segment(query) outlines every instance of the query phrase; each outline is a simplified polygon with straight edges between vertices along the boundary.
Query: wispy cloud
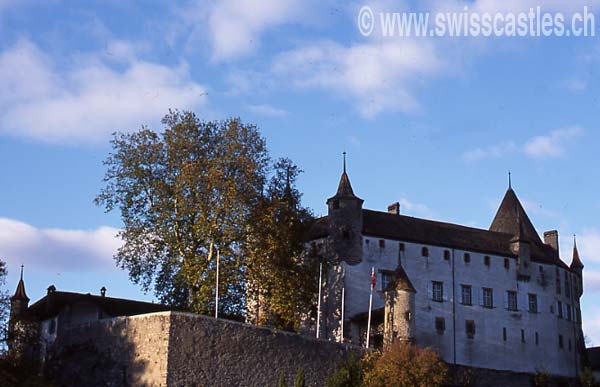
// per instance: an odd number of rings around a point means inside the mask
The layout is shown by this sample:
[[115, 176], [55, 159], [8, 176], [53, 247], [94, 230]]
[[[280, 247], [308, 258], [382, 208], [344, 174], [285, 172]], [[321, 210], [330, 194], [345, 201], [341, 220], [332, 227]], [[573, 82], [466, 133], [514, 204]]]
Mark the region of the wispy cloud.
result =
[[546, 135], [537, 136], [530, 139], [520, 145], [514, 142], [506, 142], [486, 147], [477, 148], [464, 152], [462, 156], [463, 160], [470, 162], [476, 162], [484, 159], [504, 157], [511, 154], [520, 153], [528, 157], [536, 159], [561, 158], [567, 156], [567, 147], [571, 141], [583, 134], [583, 129], [579, 127], [568, 127], [552, 131]]
[[119, 230], [111, 227], [101, 227], [91, 230], [78, 230], [51, 228], [38, 228], [27, 223], [7, 218], [0, 218], [0, 256], [14, 266], [22, 263], [30, 266], [61, 271], [67, 271], [81, 269], [106, 269], [114, 266], [113, 255], [122, 243], [116, 236]]
[[417, 216], [427, 218], [435, 218], [436, 214], [427, 205], [419, 203], [414, 202], [407, 198], [404, 197], [399, 200], [402, 215], [403, 214], [406, 215]]
[[244, 110], [258, 115], [270, 117], [281, 117], [285, 116], [289, 114], [286, 110], [274, 107], [268, 104], [264, 104], [254, 105], [250, 104], [244, 106]]
[[[206, 89], [190, 79], [188, 68], [184, 62], [173, 68], [137, 59], [133, 48], [121, 41], [106, 46], [112, 56], [107, 57], [105, 53], [92, 53], [75, 62], [72, 68], [62, 69], [47, 55], [29, 40], [22, 40], [0, 54], [0, 89], [4, 90], [0, 98], [0, 131], [11, 135], [31, 138], [41, 141], [55, 143], [94, 143], [105, 139], [108, 134], [114, 131], [135, 129], [144, 124], [157, 124], [169, 108], [191, 109], [201, 107], [206, 102]], [[116, 57], [121, 65], [115, 68], [109, 64]]]

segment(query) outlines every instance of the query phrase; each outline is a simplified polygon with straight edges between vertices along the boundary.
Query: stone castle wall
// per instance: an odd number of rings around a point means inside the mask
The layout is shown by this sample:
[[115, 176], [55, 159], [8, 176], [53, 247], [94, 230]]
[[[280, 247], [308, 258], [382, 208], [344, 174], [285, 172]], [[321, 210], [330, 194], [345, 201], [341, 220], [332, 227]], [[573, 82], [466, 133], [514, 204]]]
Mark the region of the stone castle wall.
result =
[[286, 375], [288, 385], [292, 385], [293, 379], [299, 368], [304, 368], [307, 386], [323, 386], [327, 376], [353, 351], [357, 357], [362, 356], [362, 349], [325, 341], [318, 341], [295, 334], [197, 315], [177, 312], [162, 312], [144, 315], [103, 320], [75, 328], [56, 342], [46, 363], [48, 373], [64, 386], [100, 386], [181, 387], [185, 386], [220, 387], [238, 386], [243, 387], [275, 387], [281, 373]]

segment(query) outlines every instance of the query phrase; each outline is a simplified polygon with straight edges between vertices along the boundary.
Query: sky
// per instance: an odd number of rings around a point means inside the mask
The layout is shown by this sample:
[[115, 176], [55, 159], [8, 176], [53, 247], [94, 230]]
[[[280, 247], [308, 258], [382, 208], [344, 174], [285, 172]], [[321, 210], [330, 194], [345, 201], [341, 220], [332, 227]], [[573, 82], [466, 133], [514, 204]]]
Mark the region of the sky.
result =
[[599, 37], [384, 37], [380, 30], [366, 37], [357, 26], [357, 16], [364, 5], [385, 12], [459, 10], [511, 12], [539, 4], [547, 12], [563, 12], [567, 17], [587, 5], [600, 24], [600, 0], [547, 1], [543, 2], [491, 0], [457, 1], [427, 0], [418, 2], [317, 0], [128, 1], [0, 0], [0, 258], [8, 262], [8, 289], [13, 292], [23, 263], [29, 298], [39, 299], [51, 283], [61, 290], [96, 293], [105, 285], [110, 296], [150, 300], [115, 264], [112, 256], [121, 243], [115, 236], [122, 224], [117, 213], [106, 213], [92, 202], [101, 188], [111, 133], [148, 127], [161, 131], [160, 118], [171, 108], [192, 110], [207, 121], [235, 117], [259, 126], [273, 157], [291, 157], [304, 171], [299, 182], [305, 204], [319, 214], [326, 213], [325, 199], [334, 193], [342, 167], [341, 152], [348, 152], [348, 170], [355, 192], [365, 200], [365, 208], [385, 210], [388, 204], [399, 201], [404, 214], [487, 229], [507, 188], [507, 171], [512, 171], [512, 184], [538, 231], [559, 229], [562, 260], [570, 264], [575, 233], [584, 265], [583, 327], [592, 344], [600, 345], [600, 209], [599, 127], [600, 45]]

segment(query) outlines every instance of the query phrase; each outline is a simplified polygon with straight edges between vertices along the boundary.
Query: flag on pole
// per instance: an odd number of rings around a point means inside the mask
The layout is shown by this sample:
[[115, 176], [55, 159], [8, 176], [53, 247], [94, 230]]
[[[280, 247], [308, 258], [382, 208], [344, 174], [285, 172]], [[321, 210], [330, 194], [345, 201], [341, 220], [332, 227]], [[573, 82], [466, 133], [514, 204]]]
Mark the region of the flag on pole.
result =
[[371, 285], [372, 289], [375, 289], [376, 285], [376, 277], [374, 269], [374, 267], [372, 267], [371, 281]]

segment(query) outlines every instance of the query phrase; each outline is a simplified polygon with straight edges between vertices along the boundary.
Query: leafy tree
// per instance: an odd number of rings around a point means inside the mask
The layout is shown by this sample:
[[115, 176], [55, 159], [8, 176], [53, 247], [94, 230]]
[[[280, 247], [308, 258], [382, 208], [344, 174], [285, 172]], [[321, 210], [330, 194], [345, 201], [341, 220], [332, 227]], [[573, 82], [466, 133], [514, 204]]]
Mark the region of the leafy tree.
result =
[[595, 387], [600, 385], [599, 383], [596, 383], [594, 374], [592, 370], [588, 367], [585, 367], [582, 371], [580, 377], [580, 382], [582, 387]]
[[163, 119], [164, 129], [160, 134], [145, 127], [134, 133], [116, 133], [111, 141], [112, 151], [104, 163], [107, 168], [103, 187], [95, 202], [107, 211], [118, 210], [125, 227], [119, 234], [125, 243], [115, 255], [117, 265], [129, 271], [130, 279], [147, 291], [152, 289], [161, 302], [190, 309], [195, 312], [206, 313], [213, 310], [217, 251], [220, 251], [220, 308], [223, 312], [237, 314], [243, 311], [245, 297], [241, 253], [251, 209], [256, 205], [264, 187], [269, 159], [265, 142], [255, 126], [244, 124], [238, 119], [206, 122], [199, 119], [191, 112], [170, 111]]
[[294, 382], [294, 387], [304, 387], [306, 386], [305, 381], [305, 375], [304, 370], [303, 368], [299, 368], [295, 377]]
[[315, 302], [317, 290], [317, 270], [315, 260], [307, 260], [304, 255], [306, 234], [314, 219], [309, 209], [302, 207], [300, 203], [301, 195], [295, 185], [301, 170], [288, 159], [279, 159], [274, 166], [274, 172], [266, 187], [264, 194], [254, 208], [249, 225], [246, 249], [249, 307], [255, 323], [266, 324], [283, 329], [297, 329], [302, 315], [306, 313]]
[[10, 304], [8, 292], [5, 289], [7, 272], [6, 265], [4, 261], [0, 260], [0, 355], [4, 355], [7, 349], [8, 327], [8, 321], [10, 309]]
[[326, 387], [362, 387], [362, 369], [361, 362], [352, 355], [350, 355], [346, 361], [340, 365], [340, 367], [336, 369], [334, 373], [329, 376], [326, 381]]
[[427, 349], [422, 349], [414, 345], [398, 341], [372, 361], [372, 366], [367, 369], [364, 373], [364, 383], [365, 387], [402, 387], [415, 386], [419, 387], [440, 386], [448, 381], [448, 368], [436, 353]]

